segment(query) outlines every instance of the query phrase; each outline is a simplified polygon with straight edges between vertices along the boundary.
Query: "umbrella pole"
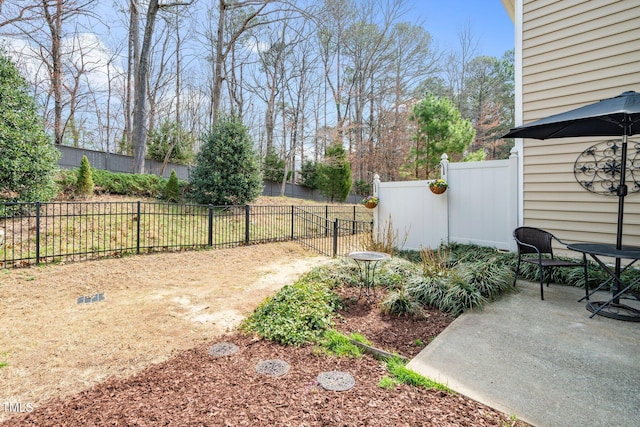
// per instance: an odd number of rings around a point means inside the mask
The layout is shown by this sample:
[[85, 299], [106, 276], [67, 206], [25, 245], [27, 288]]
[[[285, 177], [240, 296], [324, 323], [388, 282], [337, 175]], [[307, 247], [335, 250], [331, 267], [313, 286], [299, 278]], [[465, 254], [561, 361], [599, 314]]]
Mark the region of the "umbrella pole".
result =
[[[628, 125], [627, 120], [625, 120], [623, 137], [622, 141], [622, 145], [620, 177], [620, 183], [617, 190], [617, 194], [619, 198], [618, 203], [618, 215], [616, 241], [616, 249], [621, 251], [622, 247], [623, 226], [624, 206], [624, 201], [627, 194], [626, 177], [626, 169], [628, 133]], [[616, 258], [615, 263], [615, 275], [619, 280], [621, 273], [621, 258]], [[618, 294], [620, 287], [620, 282], [615, 282], [615, 294]], [[619, 303], [619, 298], [616, 298], [613, 302], [617, 304]]]

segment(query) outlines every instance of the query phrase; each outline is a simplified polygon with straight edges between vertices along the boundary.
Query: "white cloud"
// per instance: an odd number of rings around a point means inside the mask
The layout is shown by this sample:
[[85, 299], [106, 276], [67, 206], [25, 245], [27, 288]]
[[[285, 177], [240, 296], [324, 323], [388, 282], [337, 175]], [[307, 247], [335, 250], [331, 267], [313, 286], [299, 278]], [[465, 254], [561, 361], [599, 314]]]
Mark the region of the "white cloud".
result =
[[[102, 91], [107, 89], [109, 77], [112, 79], [112, 88], [114, 84], [113, 79], [121, 80], [125, 70], [120, 64], [120, 59], [112, 53], [96, 35], [91, 33], [79, 33], [67, 38], [63, 39], [61, 44], [63, 60], [63, 64], [67, 78], [77, 74], [79, 70], [82, 70], [85, 83], [94, 90]], [[27, 80], [38, 86], [48, 85], [48, 71], [40, 53], [40, 47], [29, 43], [26, 39], [10, 38], [7, 41], [7, 52], [16, 62]]]

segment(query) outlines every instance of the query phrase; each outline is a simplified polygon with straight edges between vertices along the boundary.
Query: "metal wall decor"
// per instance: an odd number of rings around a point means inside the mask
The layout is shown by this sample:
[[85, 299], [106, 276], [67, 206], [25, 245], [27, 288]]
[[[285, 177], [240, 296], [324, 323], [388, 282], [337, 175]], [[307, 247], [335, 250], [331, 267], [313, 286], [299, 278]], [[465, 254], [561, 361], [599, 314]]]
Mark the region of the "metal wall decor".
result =
[[[617, 196], [617, 191], [619, 184], [621, 168], [622, 146], [619, 140], [610, 140], [597, 143], [584, 151], [579, 155], [574, 165], [574, 176], [580, 185], [591, 192], [604, 195]], [[626, 174], [626, 184], [628, 188], [628, 193], [640, 192], [640, 143], [629, 140], [627, 157]]]

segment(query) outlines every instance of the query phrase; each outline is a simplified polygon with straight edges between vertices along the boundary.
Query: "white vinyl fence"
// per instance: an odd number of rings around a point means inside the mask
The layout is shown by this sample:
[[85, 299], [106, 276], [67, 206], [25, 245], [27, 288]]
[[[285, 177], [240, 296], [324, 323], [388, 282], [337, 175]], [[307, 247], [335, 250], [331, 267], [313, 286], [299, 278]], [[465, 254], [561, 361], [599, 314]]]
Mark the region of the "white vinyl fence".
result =
[[445, 193], [438, 195], [431, 193], [428, 186], [430, 181], [381, 182], [374, 177], [374, 193], [379, 197], [380, 201], [374, 212], [374, 226], [378, 233], [383, 233], [390, 224], [396, 231], [400, 244], [406, 238], [403, 249], [437, 248], [442, 243], [467, 243], [507, 250], [515, 250], [512, 232], [517, 227], [518, 191], [518, 156], [514, 149], [509, 160], [456, 163], [449, 163], [444, 154], [441, 164], [441, 175], [450, 185]]

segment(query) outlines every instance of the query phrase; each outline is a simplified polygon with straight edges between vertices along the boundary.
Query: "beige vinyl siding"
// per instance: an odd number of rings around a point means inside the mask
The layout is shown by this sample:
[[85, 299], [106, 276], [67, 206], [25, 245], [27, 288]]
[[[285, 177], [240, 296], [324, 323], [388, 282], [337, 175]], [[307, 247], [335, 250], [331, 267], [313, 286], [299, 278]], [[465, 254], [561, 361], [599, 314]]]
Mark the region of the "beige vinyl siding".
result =
[[[526, 123], [622, 93], [627, 90], [640, 91], [640, 0], [525, 0], [523, 5], [522, 78], [523, 119]], [[595, 194], [586, 190], [577, 182], [573, 172], [575, 161], [584, 150], [598, 142], [616, 137], [539, 140], [524, 139], [523, 174], [523, 221], [525, 225], [546, 228], [566, 240], [615, 243], [618, 203], [618, 197]], [[624, 212], [623, 244], [640, 245], [640, 192], [626, 196]], [[640, 136], [630, 138], [640, 141]]]

